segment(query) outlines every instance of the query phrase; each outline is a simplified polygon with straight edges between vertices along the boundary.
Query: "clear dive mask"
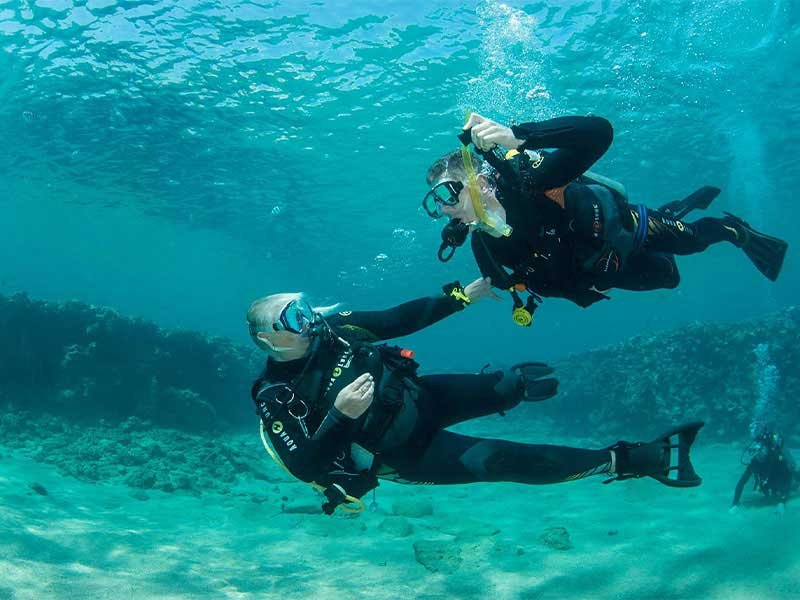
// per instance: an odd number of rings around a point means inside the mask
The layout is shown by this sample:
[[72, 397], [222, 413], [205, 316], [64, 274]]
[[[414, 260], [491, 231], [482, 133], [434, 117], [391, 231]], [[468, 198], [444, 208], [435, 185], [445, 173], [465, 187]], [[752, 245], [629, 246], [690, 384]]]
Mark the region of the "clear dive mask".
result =
[[319, 318], [309, 303], [301, 298], [290, 302], [282, 311], [277, 322], [273, 323], [272, 327], [274, 331], [287, 331], [304, 336], [310, 336], [315, 328]]
[[459, 195], [465, 186], [460, 181], [446, 180], [434, 185], [425, 196], [422, 203], [424, 209], [431, 218], [438, 219], [443, 215], [442, 206], [454, 206], [458, 204], [459, 200]]

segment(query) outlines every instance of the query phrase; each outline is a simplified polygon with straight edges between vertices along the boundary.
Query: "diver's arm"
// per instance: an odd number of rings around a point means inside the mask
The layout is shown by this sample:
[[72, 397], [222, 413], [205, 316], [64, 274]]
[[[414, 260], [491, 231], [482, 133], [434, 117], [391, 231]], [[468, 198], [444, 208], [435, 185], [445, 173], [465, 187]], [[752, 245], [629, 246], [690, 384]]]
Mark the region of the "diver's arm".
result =
[[731, 506], [738, 506], [745, 485], [750, 478], [752, 474], [752, 466], [748, 464], [744, 472], [740, 478], [736, 486], [733, 501]]
[[345, 416], [333, 406], [312, 438], [306, 437], [293, 419], [283, 421], [284, 428], [277, 434], [272, 427], [267, 427], [271, 443], [286, 467], [295, 477], [307, 482], [314, 481], [329, 471], [330, 465], [349, 445], [355, 435], [356, 420]]
[[[309, 435], [299, 421], [287, 413], [262, 411], [261, 416], [265, 430], [273, 448], [286, 468], [297, 478], [310, 483], [328, 472], [332, 463], [352, 441], [356, 432], [357, 420], [347, 417], [333, 406], [313, 435]], [[261, 400], [260, 393], [257, 402]]]
[[537, 188], [545, 190], [564, 186], [585, 172], [608, 150], [613, 138], [613, 130], [609, 121], [600, 117], [581, 117], [573, 116], [520, 124], [510, 127], [516, 137], [525, 141], [517, 149], [555, 149], [551, 152], [543, 153], [542, 159], [533, 172]]
[[438, 296], [416, 299], [382, 311], [365, 311], [341, 312], [327, 319], [331, 326], [346, 337], [371, 342], [390, 339], [407, 335], [425, 328], [465, 308], [469, 301], [459, 298], [459, 292], [444, 294]]

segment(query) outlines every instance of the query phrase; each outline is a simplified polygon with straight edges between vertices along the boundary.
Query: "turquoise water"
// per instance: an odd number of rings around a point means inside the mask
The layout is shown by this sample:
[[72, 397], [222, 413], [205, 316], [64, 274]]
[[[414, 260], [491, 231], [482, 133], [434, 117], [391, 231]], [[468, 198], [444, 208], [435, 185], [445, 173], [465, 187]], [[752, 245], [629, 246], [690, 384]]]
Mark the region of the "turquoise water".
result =
[[[615, 143], [594, 169], [625, 183], [632, 200], [656, 206], [707, 184], [724, 189], [709, 214], [728, 210], [796, 246], [796, 191], [800, 185], [800, 4], [786, 0], [723, 0], [488, 2], [241, 1], [0, 0], [0, 295], [23, 290], [33, 298], [102, 304], [168, 328], [187, 328], [247, 343], [244, 314], [251, 299], [278, 291], [307, 291], [318, 304], [344, 303], [350, 308], [381, 308], [436, 291], [449, 280], [470, 281], [479, 275], [466, 246], [445, 266], [435, 259], [442, 222], [432, 222], [420, 208], [428, 163], [454, 147], [465, 112], [473, 110], [507, 123], [589, 113], [607, 117], [615, 127]], [[428, 370], [474, 370], [488, 361], [548, 360], [699, 321], [737, 322], [790, 307], [800, 286], [800, 269], [791, 249], [779, 282], [769, 283], [733, 248], [722, 244], [699, 256], [680, 258], [682, 282], [678, 289], [639, 294], [614, 292], [612, 301], [584, 310], [556, 299], [546, 300], [531, 330], [512, 325], [509, 300], [475, 306], [469, 313], [414, 336], [411, 342]], [[548, 489], [545, 524], [582, 528], [582, 513], [600, 529], [617, 531], [593, 499], [599, 488], [609, 504], [655, 502], [653, 522], [614, 549], [627, 554], [631, 599], [655, 588], [665, 597], [695, 597], [712, 592], [699, 579], [721, 579], [736, 567], [720, 548], [747, 543], [747, 529], [776, 530], [766, 513], [756, 523], [719, 525], [711, 547], [681, 548], [682, 539], [725, 505], [739, 470], [734, 447], [707, 449], [707, 456], [727, 461], [701, 499], [710, 513], [695, 509], [674, 537], [675, 579], [688, 564], [709, 560], [703, 574], [676, 588], [634, 567], [637, 556], [658, 527], [668, 528], [674, 495], [654, 500], [657, 491], [609, 492], [594, 481], [575, 496]], [[721, 597], [769, 597], [790, 597], [800, 569], [794, 557], [782, 551], [776, 578], [760, 587], [758, 576], [713, 589]], [[246, 545], [214, 562], [215, 577], [203, 573], [201, 588], [178, 580], [174, 597], [237, 597], [219, 572], [249, 551]], [[200, 510], [197, 522], [230, 517], [236, 528], [259, 517], [251, 505], [241, 513], [232, 499], [200, 506], [182, 498], [165, 511]], [[503, 546], [505, 584], [495, 595], [515, 599], [512, 583], [532, 565], [519, 563], [522, 533]], [[584, 595], [593, 590], [589, 575], [580, 575], [580, 560], [539, 556], [525, 558], [580, 581]], [[614, 572], [614, 557], [597, 541], [582, 554], [607, 578]], [[114, 548], [101, 546], [106, 559], [96, 571], [138, 573], [143, 566], [113, 561]], [[116, 488], [85, 509], [115, 522]], [[167, 597], [165, 580], [120, 592], [137, 597]], [[48, 470], [36, 476], [75, 502], [80, 494]], [[471, 597], [463, 588], [431, 585], [428, 597]], [[84, 584], [42, 589], [30, 597], [66, 597]], [[283, 591], [264, 583], [237, 588], [248, 598]], [[415, 594], [396, 572], [386, 597]], [[554, 575], [537, 589], [561, 598], [562, 582]], [[10, 523], [25, 522], [28, 497], [3, 497], [23, 507]], [[27, 467], [20, 461], [0, 480], [20, 482]], [[291, 564], [281, 562], [278, 582], [292, 582]], [[504, 515], [506, 532], [524, 517], [512, 510]], [[96, 586], [93, 597], [112, 597], [108, 582]], [[7, 585], [17, 589], [28, 581], [17, 571]], [[72, 519], [73, 511], [61, 505], [52, 518]], [[346, 588], [341, 576], [319, 596]], [[160, 548], [181, 543], [166, 536], [152, 542]], [[350, 526], [350, 543], [370, 545]], [[192, 556], [178, 566], [203, 571]], [[493, 502], [492, 490], [483, 487], [480, 502]], [[63, 562], [87, 563], [77, 551]], [[18, 555], [33, 561], [35, 545]], [[165, 519], [149, 522], [163, 535]], [[471, 503], [450, 490], [465, 511]], [[138, 527], [125, 521], [118, 535]], [[390, 498], [412, 492], [391, 488]], [[261, 564], [247, 564], [263, 578]], [[47, 512], [37, 527], [48, 528]]]
[[[779, 236], [794, 240], [791, 214], [798, 173], [798, 6], [790, 2], [669, 2], [429, 3], [297, 2], [5, 2], [0, 5], [0, 113], [2, 200], [7, 216], [0, 226], [2, 291], [22, 289], [42, 298], [74, 298], [108, 305], [170, 325], [196, 328], [245, 340], [240, 317], [250, 298], [278, 289], [308, 290], [319, 303], [342, 301], [361, 307], [383, 305], [431, 291], [455, 277], [467, 281], [477, 274], [465, 250], [446, 268], [435, 260], [439, 229], [419, 208], [427, 163], [456, 144], [454, 136], [467, 109], [518, 121], [589, 112], [609, 117], [616, 129], [615, 143], [596, 168], [626, 183], [632, 198], [653, 204], [681, 196], [702, 184], [716, 184], [725, 190], [713, 209], [735, 211]], [[508, 328], [507, 305], [476, 311], [473, 334], [488, 338], [500, 326], [515, 344], [535, 344], [537, 355], [554, 356], [695, 319], [748, 317], [791, 303], [799, 276], [791, 252], [780, 285], [769, 285], [730, 247], [680, 261], [684, 279], [680, 290], [639, 295], [616, 293], [614, 301], [585, 312], [559, 301], [548, 301], [533, 332]], [[457, 327], [443, 326], [458, 341]]]

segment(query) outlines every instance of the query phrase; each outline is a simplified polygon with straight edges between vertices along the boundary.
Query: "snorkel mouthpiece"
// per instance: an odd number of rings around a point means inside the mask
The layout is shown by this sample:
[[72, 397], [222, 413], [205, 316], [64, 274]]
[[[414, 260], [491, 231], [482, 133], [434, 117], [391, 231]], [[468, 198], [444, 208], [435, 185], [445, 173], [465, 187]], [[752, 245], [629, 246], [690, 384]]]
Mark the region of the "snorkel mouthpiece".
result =
[[469, 227], [465, 224], [455, 219], [451, 219], [441, 232], [442, 241], [437, 254], [438, 259], [442, 262], [448, 262], [453, 256], [456, 249], [465, 243], [469, 232]]

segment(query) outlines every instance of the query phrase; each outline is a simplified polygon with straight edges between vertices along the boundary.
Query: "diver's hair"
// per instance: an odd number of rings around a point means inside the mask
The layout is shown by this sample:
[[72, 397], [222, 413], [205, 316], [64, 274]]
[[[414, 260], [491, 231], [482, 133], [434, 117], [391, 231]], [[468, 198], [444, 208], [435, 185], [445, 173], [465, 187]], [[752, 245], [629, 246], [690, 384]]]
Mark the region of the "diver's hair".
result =
[[252, 302], [248, 310], [246, 318], [248, 324], [250, 337], [257, 346], [270, 354], [274, 354], [273, 349], [265, 342], [257, 337], [259, 332], [273, 332], [273, 324], [277, 322], [280, 317], [281, 312], [289, 303], [302, 297], [301, 293], [279, 293], [260, 298]]
[[[258, 332], [274, 332], [273, 326], [279, 319], [281, 313], [286, 306], [293, 301], [304, 298], [303, 293], [279, 293], [259, 298], [251, 303], [246, 316], [250, 336], [256, 346], [272, 355], [277, 354], [273, 348], [263, 340], [258, 338]], [[312, 307], [314, 311], [324, 316], [336, 310], [339, 304], [322, 307]]]
[[[467, 175], [461, 151], [456, 151], [443, 156], [435, 161], [429, 168], [426, 175], [426, 181], [429, 186], [435, 182], [446, 179], [462, 181], [467, 179]], [[473, 153], [470, 154], [472, 165], [476, 172], [480, 171], [483, 163], [483, 161]]]

